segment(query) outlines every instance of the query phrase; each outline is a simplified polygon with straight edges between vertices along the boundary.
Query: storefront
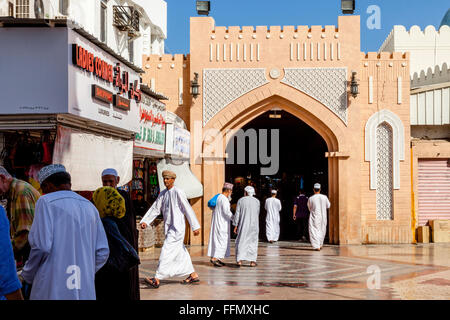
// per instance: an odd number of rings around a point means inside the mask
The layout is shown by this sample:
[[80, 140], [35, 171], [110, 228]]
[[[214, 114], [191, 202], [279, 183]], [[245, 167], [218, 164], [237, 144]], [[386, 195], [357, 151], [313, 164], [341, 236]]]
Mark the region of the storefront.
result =
[[183, 190], [189, 200], [195, 199], [203, 196], [203, 185], [192, 172], [190, 168], [190, 154], [191, 134], [186, 128], [186, 126], [183, 120], [173, 113], [167, 111], [166, 138], [166, 146], [165, 150], [166, 154], [165, 158], [158, 162], [157, 168], [159, 181], [159, 186], [164, 186], [162, 175], [163, 170], [171, 170], [177, 174], [175, 185]]
[[134, 208], [138, 218], [144, 216], [147, 211], [159, 195], [160, 191], [157, 174], [157, 163], [165, 157], [166, 105], [161, 101], [168, 99], [163, 95], [155, 92], [146, 86], [141, 85], [142, 97], [141, 102], [139, 105], [139, 119], [140, 123], [139, 132], [135, 137], [133, 153], [133, 178], [131, 186], [131, 197], [134, 203]]
[[0, 43], [8, 43], [8, 50], [0, 50], [0, 67], [3, 75], [0, 80], [3, 96], [0, 108], [0, 131], [3, 135], [2, 161], [15, 175], [29, 181], [34, 178], [41, 167], [50, 163], [62, 163], [72, 175], [72, 189], [79, 192], [86, 191], [91, 192], [101, 186], [101, 173], [104, 168], [113, 167], [119, 172], [121, 184], [126, 184], [132, 180], [133, 168], [133, 136], [139, 132], [140, 75], [143, 71], [126, 60], [81, 28], [68, 26], [68, 22], [55, 20], [44, 23], [38, 20], [28, 19], [29, 28], [21, 25], [20, 20], [5, 22], [0, 30]]

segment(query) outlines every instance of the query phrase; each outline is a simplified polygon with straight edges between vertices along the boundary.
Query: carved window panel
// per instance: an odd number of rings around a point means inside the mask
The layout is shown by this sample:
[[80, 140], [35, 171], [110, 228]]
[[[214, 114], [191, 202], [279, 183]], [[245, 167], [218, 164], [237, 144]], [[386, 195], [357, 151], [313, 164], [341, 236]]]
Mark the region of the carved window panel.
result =
[[376, 146], [376, 173], [377, 177], [376, 204], [376, 210], [377, 220], [393, 220], [393, 140], [393, 129], [388, 123], [384, 122], [377, 126], [376, 135], [377, 139]]

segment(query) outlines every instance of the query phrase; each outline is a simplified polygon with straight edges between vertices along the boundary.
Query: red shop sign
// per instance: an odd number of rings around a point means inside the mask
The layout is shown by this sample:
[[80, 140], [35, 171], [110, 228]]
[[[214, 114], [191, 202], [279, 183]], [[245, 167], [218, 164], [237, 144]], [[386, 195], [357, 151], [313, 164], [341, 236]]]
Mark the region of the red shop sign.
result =
[[[127, 71], [121, 72], [120, 63], [117, 63], [115, 67], [95, 55], [77, 44], [72, 44], [73, 58], [73, 63], [78, 67], [90, 73], [92, 73], [97, 77], [113, 84], [118, 90], [118, 94], [123, 94], [128, 93], [128, 97], [131, 99], [135, 99], [137, 102], [141, 102], [141, 92], [138, 88], [138, 83], [137, 79], [134, 83], [129, 83], [129, 75]], [[128, 100], [123, 98], [121, 99]]]

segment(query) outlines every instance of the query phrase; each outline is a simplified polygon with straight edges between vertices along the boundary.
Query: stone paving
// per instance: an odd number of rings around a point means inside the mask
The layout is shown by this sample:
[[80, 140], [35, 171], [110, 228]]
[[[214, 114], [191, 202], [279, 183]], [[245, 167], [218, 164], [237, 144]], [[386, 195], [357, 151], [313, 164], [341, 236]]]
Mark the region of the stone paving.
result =
[[[140, 274], [141, 278], [141, 299], [146, 300], [330, 300], [354, 299], [377, 300], [420, 299], [450, 299], [450, 244], [402, 245], [329, 246], [325, 246], [321, 252], [313, 251], [308, 243], [294, 242], [279, 242], [274, 244], [260, 243], [259, 250], [258, 265], [255, 269], [245, 266], [237, 269], [234, 259], [234, 246], [230, 258], [223, 260], [227, 265], [221, 268], [213, 267], [206, 255], [207, 247], [193, 247], [189, 249], [194, 266], [201, 279], [200, 285], [186, 286], [180, 284], [180, 279], [163, 280], [159, 289], [150, 288], [143, 281], [143, 277], [153, 277], [158, 261], [160, 249], [141, 254]], [[376, 288], [376, 276], [379, 270], [379, 289]]]

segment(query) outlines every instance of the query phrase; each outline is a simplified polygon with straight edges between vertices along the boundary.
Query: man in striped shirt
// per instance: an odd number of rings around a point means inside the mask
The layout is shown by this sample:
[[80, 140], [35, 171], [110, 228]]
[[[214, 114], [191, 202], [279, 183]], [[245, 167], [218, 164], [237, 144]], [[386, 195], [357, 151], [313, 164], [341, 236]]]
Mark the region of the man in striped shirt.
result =
[[6, 196], [8, 202], [7, 205], [7, 212], [10, 223], [11, 236], [14, 253], [18, 266], [19, 267], [23, 266], [28, 258], [30, 250], [28, 242], [28, 235], [34, 218], [35, 204], [40, 196], [39, 192], [27, 182], [13, 178], [9, 172], [4, 167], [0, 166], [0, 193]]

